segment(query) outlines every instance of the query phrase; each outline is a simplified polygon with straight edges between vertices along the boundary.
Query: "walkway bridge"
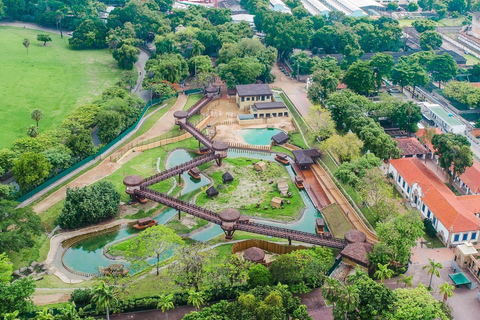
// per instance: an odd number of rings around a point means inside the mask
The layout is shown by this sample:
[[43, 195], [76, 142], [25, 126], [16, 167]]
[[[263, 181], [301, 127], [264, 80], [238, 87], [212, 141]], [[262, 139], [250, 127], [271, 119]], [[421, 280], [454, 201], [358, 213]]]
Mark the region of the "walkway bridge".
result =
[[172, 177], [176, 175], [180, 175], [188, 170], [210, 161], [215, 160], [220, 167], [222, 163], [221, 160], [227, 156], [227, 151], [229, 147], [228, 143], [219, 141], [213, 141], [207, 137], [187, 120], [194, 114], [198, 112], [212, 100], [212, 98], [204, 98], [187, 111], [176, 111], [174, 115], [177, 124], [188, 132], [200, 142], [212, 151], [202, 156], [197, 157], [189, 161], [144, 179], [140, 176], [134, 175], [128, 176], [124, 179], [124, 183], [127, 187], [125, 191], [133, 197], [131, 198], [149, 199], [177, 210], [181, 219], [181, 212], [187, 213], [199, 218], [203, 219], [221, 226], [226, 235], [226, 239], [233, 239], [233, 233], [237, 230], [288, 239], [290, 244], [292, 240], [323, 246], [342, 249], [348, 245], [345, 239], [336, 238], [330, 235], [323, 235], [310, 233], [252, 222], [248, 217], [242, 216], [238, 210], [234, 209], [225, 209], [218, 213], [199, 207], [195, 205], [162, 193], [149, 189], [148, 187]]

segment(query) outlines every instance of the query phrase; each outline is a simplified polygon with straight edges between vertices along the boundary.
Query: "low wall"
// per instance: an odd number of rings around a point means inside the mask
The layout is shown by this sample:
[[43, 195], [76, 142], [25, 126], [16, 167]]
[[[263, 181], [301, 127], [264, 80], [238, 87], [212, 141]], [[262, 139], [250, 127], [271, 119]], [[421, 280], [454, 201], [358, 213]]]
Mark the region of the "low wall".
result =
[[278, 254], [287, 254], [297, 250], [307, 249], [308, 247], [301, 245], [293, 246], [295, 245], [286, 245], [267, 241], [258, 239], [250, 239], [235, 243], [232, 247], [232, 253], [234, 254], [240, 251], [243, 251], [249, 248], [253, 247], [257, 247], [263, 250]]

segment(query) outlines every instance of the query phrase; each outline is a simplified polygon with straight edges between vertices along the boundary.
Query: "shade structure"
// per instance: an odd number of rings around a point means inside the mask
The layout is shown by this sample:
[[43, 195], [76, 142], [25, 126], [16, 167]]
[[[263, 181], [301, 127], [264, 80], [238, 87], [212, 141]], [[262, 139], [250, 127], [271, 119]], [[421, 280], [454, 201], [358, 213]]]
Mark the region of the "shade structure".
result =
[[214, 187], [212, 186], [206, 190], [206, 194], [210, 197], [213, 197], [218, 195], [219, 193], [219, 191]]
[[282, 131], [276, 134], [271, 138], [275, 144], [280, 144], [278, 145], [284, 144], [289, 140], [289, 136], [284, 132]]
[[222, 176], [223, 182], [226, 183], [232, 182], [234, 180], [233, 177], [229, 172], [225, 172]]
[[139, 175], [129, 175], [125, 177], [123, 181], [124, 185], [129, 186], [139, 186], [143, 181], [143, 177]]
[[363, 232], [358, 230], [353, 229], [348, 231], [347, 231], [344, 236], [346, 240], [350, 243], [359, 243], [366, 242], [366, 236]]
[[253, 247], [246, 249], [244, 252], [244, 258], [249, 261], [259, 263], [263, 262], [265, 258], [265, 254], [263, 250], [257, 247]]

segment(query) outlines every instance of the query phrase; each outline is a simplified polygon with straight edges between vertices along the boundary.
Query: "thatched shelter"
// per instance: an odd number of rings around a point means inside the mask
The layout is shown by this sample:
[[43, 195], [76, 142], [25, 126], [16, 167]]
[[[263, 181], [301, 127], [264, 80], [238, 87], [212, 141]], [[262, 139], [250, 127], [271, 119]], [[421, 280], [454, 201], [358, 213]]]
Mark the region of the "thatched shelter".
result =
[[342, 261], [353, 266], [357, 265], [365, 269], [368, 269], [368, 265], [369, 263], [368, 259], [368, 255], [373, 249], [373, 245], [369, 243], [363, 242], [358, 242], [356, 243], [352, 243], [348, 245], [341, 251]]
[[273, 197], [270, 204], [271, 206], [277, 208], [277, 209], [280, 208], [283, 203], [283, 199], [279, 197]]
[[286, 143], [289, 139], [289, 136], [283, 131], [282, 131], [272, 136], [271, 140], [272, 140], [274, 144], [278, 145], [282, 145]]
[[279, 179], [277, 183], [277, 187], [279, 191], [282, 196], [286, 196], [289, 189], [289, 187], [287, 181], [283, 179]]
[[348, 231], [344, 234], [345, 239], [350, 243], [361, 243], [366, 242], [367, 238], [365, 234], [361, 231], [353, 229]]
[[214, 186], [209, 187], [206, 191], [206, 194], [211, 198], [215, 197], [216, 196], [220, 193], [219, 192]]
[[222, 175], [223, 183], [228, 183], [233, 182], [234, 179], [232, 175], [227, 171], [228, 172], [226, 172]]
[[265, 258], [265, 254], [263, 250], [257, 247], [253, 247], [246, 249], [244, 252], [244, 258], [249, 261], [256, 263], [263, 263]]
[[255, 162], [254, 168], [258, 171], [265, 171], [267, 167], [266, 163], [264, 161], [260, 161], [256, 163]]
[[143, 179], [143, 177], [139, 175], [129, 175], [125, 177], [123, 181], [124, 185], [129, 186], [138, 186], [142, 183]]

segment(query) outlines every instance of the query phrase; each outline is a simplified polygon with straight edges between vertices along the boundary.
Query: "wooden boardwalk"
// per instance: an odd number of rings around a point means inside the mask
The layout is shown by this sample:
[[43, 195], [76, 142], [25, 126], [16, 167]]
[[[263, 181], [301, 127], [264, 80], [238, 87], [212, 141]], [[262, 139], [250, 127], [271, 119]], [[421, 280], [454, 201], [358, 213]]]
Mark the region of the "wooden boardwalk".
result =
[[293, 161], [291, 164], [296, 173], [304, 179], [304, 183], [306, 190], [310, 196], [311, 200], [318, 209], [325, 207], [332, 203], [324, 189], [315, 176], [311, 169], [301, 170]]

